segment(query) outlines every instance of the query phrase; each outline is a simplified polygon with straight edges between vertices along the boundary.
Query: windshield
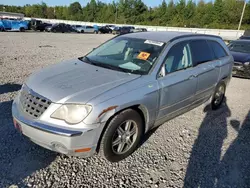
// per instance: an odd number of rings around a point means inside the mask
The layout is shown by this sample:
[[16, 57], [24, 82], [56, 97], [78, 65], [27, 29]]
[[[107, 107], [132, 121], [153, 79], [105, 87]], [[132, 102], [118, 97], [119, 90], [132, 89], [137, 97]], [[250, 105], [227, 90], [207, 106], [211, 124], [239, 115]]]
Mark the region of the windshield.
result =
[[164, 47], [165, 43], [162, 42], [152, 41], [144, 39], [140, 39], [124, 37], [118, 37], [107, 42], [102, 45], [94, 50], [86, 56], [81, 59], [89, 63], [94, 64], [94, 65], [115, 70], [136, 74], [147, 74], [156, 61]]
[[250, 53], [250, 42], [244, 41], [235, 41], [231, 43], [230, 43], [228, 47], [230, 51], [236, 52], [249, 53]]

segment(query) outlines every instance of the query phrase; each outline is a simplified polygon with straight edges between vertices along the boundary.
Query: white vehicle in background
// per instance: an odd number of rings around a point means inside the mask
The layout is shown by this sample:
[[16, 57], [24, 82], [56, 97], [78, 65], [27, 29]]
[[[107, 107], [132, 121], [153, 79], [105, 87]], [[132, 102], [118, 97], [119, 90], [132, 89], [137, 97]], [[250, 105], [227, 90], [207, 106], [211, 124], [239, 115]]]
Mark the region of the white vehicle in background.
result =
[[94, 27], [92, 26], [88, 26], [76, 25], [71, 26], [79, 33], [94, 33], [95, 31]]

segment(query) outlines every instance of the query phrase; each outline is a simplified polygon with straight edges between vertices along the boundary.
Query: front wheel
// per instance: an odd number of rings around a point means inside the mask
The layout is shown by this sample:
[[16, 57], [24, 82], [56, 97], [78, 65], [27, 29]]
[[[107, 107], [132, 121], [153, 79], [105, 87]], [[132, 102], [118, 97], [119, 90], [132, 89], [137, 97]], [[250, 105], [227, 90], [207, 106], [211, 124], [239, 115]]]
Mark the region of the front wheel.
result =
[[217, 110], [222, 104], [224, 100], [225, 96], [226, 87], [225, 83], [221, 82], [223, 83], [219, 83], [216, 88], [214, 94], [212, 98], [211, 104], [212, 110]]
[[106, 159], [111, 162], [117, 162], [124, 159], [134, 152], [136, 149], [140, 141], [143, 134], [143, 122], [141, 117], [139, 113], [136, 111], [132, 109], [127, 109], [118, 114], [111, 120], [106, 129], [101, 140], [99, 152]]

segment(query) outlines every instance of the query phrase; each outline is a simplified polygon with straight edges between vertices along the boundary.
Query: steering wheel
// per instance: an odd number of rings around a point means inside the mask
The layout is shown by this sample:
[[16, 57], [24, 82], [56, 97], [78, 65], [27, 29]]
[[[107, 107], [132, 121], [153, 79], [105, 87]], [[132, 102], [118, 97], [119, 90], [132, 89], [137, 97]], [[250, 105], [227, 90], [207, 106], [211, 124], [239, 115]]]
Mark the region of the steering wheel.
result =
[[135, 58], [131, 61], [134, 63], [140, 66], [141, 68], [141, 70], [149, 70], [151, 68], [152, 64], [150, 61], [146, 60], [138, 59], [139, 58]]
[[139, 59], [137, 58], [133, 58], [133, 62], [135, 62], [137, 64], [145, 64], [146, 63], [150, 66], [152, 66], [152, 62], [151, 62], [147, 60]]

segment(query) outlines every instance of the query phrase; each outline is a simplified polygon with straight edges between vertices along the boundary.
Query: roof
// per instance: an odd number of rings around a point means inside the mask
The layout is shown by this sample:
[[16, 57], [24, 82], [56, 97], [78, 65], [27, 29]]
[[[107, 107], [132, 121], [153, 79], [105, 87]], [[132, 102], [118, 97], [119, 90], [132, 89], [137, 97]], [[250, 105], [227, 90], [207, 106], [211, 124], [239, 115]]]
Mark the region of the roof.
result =
[[156, 32], [156, 31], [154, 32], [140, 32], [136, 33], [126, 34], [126, 37], [136, 38], [141, 39], [145, 39], [157, 41], [166, 43], [176, 38], [188, 36], [200, 36], [219, 37], [217, 36], [201, 34], [198, 34], [189, 32], [185, 32], [169, 31], [162, 31]]

